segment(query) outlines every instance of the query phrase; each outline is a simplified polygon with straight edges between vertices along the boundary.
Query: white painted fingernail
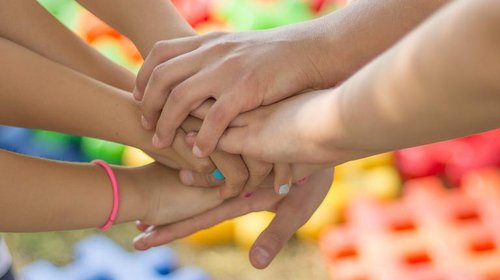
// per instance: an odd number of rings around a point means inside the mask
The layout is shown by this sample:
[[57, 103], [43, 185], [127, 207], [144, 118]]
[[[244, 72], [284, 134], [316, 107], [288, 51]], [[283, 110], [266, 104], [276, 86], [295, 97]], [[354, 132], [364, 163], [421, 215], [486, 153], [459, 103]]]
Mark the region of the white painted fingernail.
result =
[[144, 128], [149, 130], [150, 128], [151, 130], [152, 126], [148, 120], [143, 116], [141, 116], [141, 123]]
[[154, 134], [152, 141], [152, 144], [157, 148], [161, 148], [161, 145], [159, 137], [157, 134]]
[[147, 236], [148, 235], [152, 232], [154, 231], [155, 227], [154, 225], [150, 225], [144, 232]]
[[138, 87], [134, 87], [133, 92], [132, 90], [134, 98], [138, 101], [140, 100], [140, 94], [137, 88]]
[[288, 184], [284, 184], [279, 187], [279, 189], [278, 194], [283, 196], [288, 194], [288, 193], [290, 189], [289, 185]]
[[201, 158], [203, 157], [202, 154], [201, 150], [195, 145], [193, 147], [193, 153], [196, 157]]
[[142, 242], [145, 235], [147, 234], [144, 233], [142, 233], [140, 234], [133, 239], [133, 243], [135, 243]]

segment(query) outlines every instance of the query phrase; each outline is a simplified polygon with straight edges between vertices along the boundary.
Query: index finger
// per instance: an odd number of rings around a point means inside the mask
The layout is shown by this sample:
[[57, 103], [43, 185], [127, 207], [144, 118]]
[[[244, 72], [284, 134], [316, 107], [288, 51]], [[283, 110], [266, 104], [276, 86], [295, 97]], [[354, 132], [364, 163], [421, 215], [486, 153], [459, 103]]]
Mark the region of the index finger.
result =
[[202, 40], [201, 36], [194, 36], [192, 37], [186, 37], [169, 40], [160, 41], [155, 44], [146, 58], [137, 75], [136, 81], [136, 85], [134, 89], [134, 98], [139, 101], [142, 100], [146, 86], [153, 71], [157, 65], [179, 55], [195, 50], [200, 46]]
[[270, 224], [256, 240], [250, 251], [250, 259], [252, 264], [255, 268], [262, 269], [268, 266], [286, 243], [301, 226], [306, 223], [321, 203], [326, 195], [330, 187], [333, 171], [330, 169], [313, 174], [304, 186], [292, 188], [288, 196], [284, 198], [278, 207], [274, 218]]
[[220, 205], [197, 216], [178, 222], [163, 226], [157, 227], [147, 237], [139, 238], [134, 240], [134, 247], [138, 250], [145, 250], [153, 247], [162, 245], [187, 236], [201, 230], [209, 228], [227, 220], [234, 218], [253, 212], [265, 210], [272, 208], [282, 198], [274, 194], [271, 188], [257, 190], [251, 200], [240, 197], [237, 197], [227, 200]]

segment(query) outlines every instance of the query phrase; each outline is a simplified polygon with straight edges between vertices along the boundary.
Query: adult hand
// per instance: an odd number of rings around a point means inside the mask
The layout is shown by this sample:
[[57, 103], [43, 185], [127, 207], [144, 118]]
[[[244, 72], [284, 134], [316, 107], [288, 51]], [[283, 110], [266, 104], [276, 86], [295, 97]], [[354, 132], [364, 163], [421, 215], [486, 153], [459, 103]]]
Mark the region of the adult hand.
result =
[[204, 35], [158, 42], [146, 59], [137, 77], [135, 98], [141, 101], [141, 110], [145, 119], [144, 126], [150, 129], [156, 127], [156, 132], [153, 141], [158, 148], [172, 145], [176, 130], [187, 116], [207, 99], [214, 98], [216, 102], [206, 116], [193, 149], [193, 153], [199, 157], [206, 157], [214, 151], [218, 140], [232, 119], [242, 112], [273, 103], [310, 88], [324, 88], [330, 85], [324, 78], [325, 73], [331, 73], [321, 40], [301, 24], [268, 30], [237, 33], [212, 33]]
[[[220, 190], [223, 198], [228, 198], [241, 194], [248, 195], [258, 188], [272, 171], [273, 165], [269, 163], [254, 160], [235, 154], [230, 154], [220, 151], [216, 151], [210, 155], [210, 158], [224, 176], [224, 181], [221, 181], [211, 174], [197, 172], [194, 170], [182, 169], [179, 174], [182, 182], [189, 186], [204, 187], [221, 186]], [[188, 117], [182, 125], [182, 129], [188, 132], [186, 139], [186, 143], [192, 147], [197, 132], [201, 126], [202, 120], [192, 117]]]
[[[341, 116], [342, 112], [339, 103], [342, 102], [340, 92], [336, 89], [332, 89], [305, 93], [291, 97], [278, 103], [261, 107], [252, 111], [242, 114], [232, 121], [230, 125], [219, 141], [218, 148], [226, 152], [237, 154], [267, 162], [315, 164], [322, 164], [335, 165], [350, 160], [378, 153], [380, 151], [350, 150], [337, 144], [339, 139], [344, 139], [344, 124]], [[211, 102], [207, 102], [192, 113], [198, 117], [207, 114]]]
[[[332, 169], [326, 169], [313, 174], [303, 185], [294, 186], [286, 197], [276, 195], [271, 188], [262, 188], [256, 191], [250, 198], [236, 197], [225, 201], [219, 206], [197, 216], [176, 223], [155, 228], [150, 227], [148, 231], [137, 237], [134, 241], [134, 247], [139, 250], [145, 250], [152, 247], [161, 245], [189, 235], [193, 233], [210, 227], [229, 219], [244, 215], [248, 213], [262, 211], [272, 211], [277, 214], [272, 221], [255, 242], [250, 251], [250, 260], [253, 266], [260, 269], [267, 267], [295, 232], [309, 219], [325, 197], [330, 187], [333, 173]], [[148, 226], [138, 225], [139, 229], [145, 230]], [[271, 181], [265, 183], [270, 186]]]

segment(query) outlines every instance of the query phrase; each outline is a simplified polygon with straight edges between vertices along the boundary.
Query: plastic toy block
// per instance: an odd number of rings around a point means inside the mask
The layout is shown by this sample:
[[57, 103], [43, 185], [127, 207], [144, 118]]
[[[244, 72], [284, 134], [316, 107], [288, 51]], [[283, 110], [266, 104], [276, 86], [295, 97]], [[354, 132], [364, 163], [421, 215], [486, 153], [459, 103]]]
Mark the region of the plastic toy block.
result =
[[146, 165], [155, 161], [145, 153], [139, 149], [132, 147], [126, 146], [122, 158], [122, 162], [124, 165], [134, 167]]
[[33, 131], [28, 129], [22, 128], [4, 126], [0, 126], [0, 148], [18, 153], [31, 155], [33, 156], [65, 161], [83, 161], [84, 159], [83, 154], [80, 152], [76, 138], [73, 136], [66, 135], [45, 131]]
[[72, 279], [77, 280], [131, 280], [135, 279], [154, 280], [207, 280], [211, 278], [201, 269], [193, 267], [189, 267], [179, 268], [177, 258], [172, 250], [166, 247], [158, 247], [147, 251], [141, 252], [129, 253], [109, 239], [103, 236], [93, 236], [82, 241], [75, 245], [75, 261], [67, 266], [59, 268], [46, 261], [40, 261], [30, 265], [22, 271], [22, 279], [29, 280], [68, 280]]
[[347, 211], [347, 222], [339, 227], [330, 229], [321, 236], [320, 245], [332, 279], [352, 280], [357, 279], [371, 280], [412, 279], [418, 280], [479, 279], [495, 280], [500, 278], [500, 170], [494, 168], [473, 171], [463, 177], [463, 188], [446, 189], [438, 177], [429, 177], [411, 180], [405, 184], [403, 198], [393, 202], [381, 202], [365, 199], [359, 199], [352, 204]]
[[224, 222], [205, 230], [199, 231], [189, 236], [185, 239], [189, 244], [199, 246], [210, 246], [226, 244], [231, 244], [234, 239], [234, 234], [235, 220], [229, 220]]
[[14, 127], [4, 126], [0, 126], [0, 148], [11, 151], [21, 153], [25, 150], [26, 146], [31, 142], [31, 134], [29, 129]]
[[460, 185], [462, 177], [470, 171], [487, 167], [500, 167], [500, 128], [479, 134], [457, 139], [401, 150], [396, 153], [397, 164], [404, 179], [410, 179], [428, 176], [443, 176], [450, 182], [455, 185]]
[[270, 224], [274, 216], [274, 213], [268, 212], [257, 212], [255, 213], [251, 213], [241, 217], [235, 219], [235, 237], [235, 244], [246, 250], [248, 250], [266, 227]]

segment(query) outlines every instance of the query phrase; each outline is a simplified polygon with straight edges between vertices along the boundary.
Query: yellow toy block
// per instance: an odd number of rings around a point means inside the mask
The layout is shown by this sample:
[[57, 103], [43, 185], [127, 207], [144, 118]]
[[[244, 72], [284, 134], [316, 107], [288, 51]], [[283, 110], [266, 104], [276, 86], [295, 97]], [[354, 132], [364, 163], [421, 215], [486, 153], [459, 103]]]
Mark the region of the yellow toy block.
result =
[[254, 213], [251, 213], [241, 217], [235, 219], [235, 243], [240, 247], [246, 250], [250, 249], [250, 248], [256, 239], [269, 224], [274, 217], [274, 213], [268, 212], [258, 212]]
[[313, 215], [305, 225], [300, 228], [297, 232], [297, 238], [304, 240], [318, 240], [322, 230], [329, 226], [338, 222], [340, 217], [339, 207], [335, 205], [335, 200], [338, 195], [336, 192], [335, 188], [331, 187], [324, 200]]
[[235, 223], [234, 220], [229, 220], [208, 229], [200, 231], [185, 238], [185, 240], [192, 245], [201, 246], [208, 246], [223, 245], [232, 243], [234, 236], [234, 227]]
[[136, 166], [141, 166], [154, 162], [154, 160], [142, 151], [136, 148], [127, 146], [124, 151], [122, 158], [122, 161], [124, 165], [133, 167]]

